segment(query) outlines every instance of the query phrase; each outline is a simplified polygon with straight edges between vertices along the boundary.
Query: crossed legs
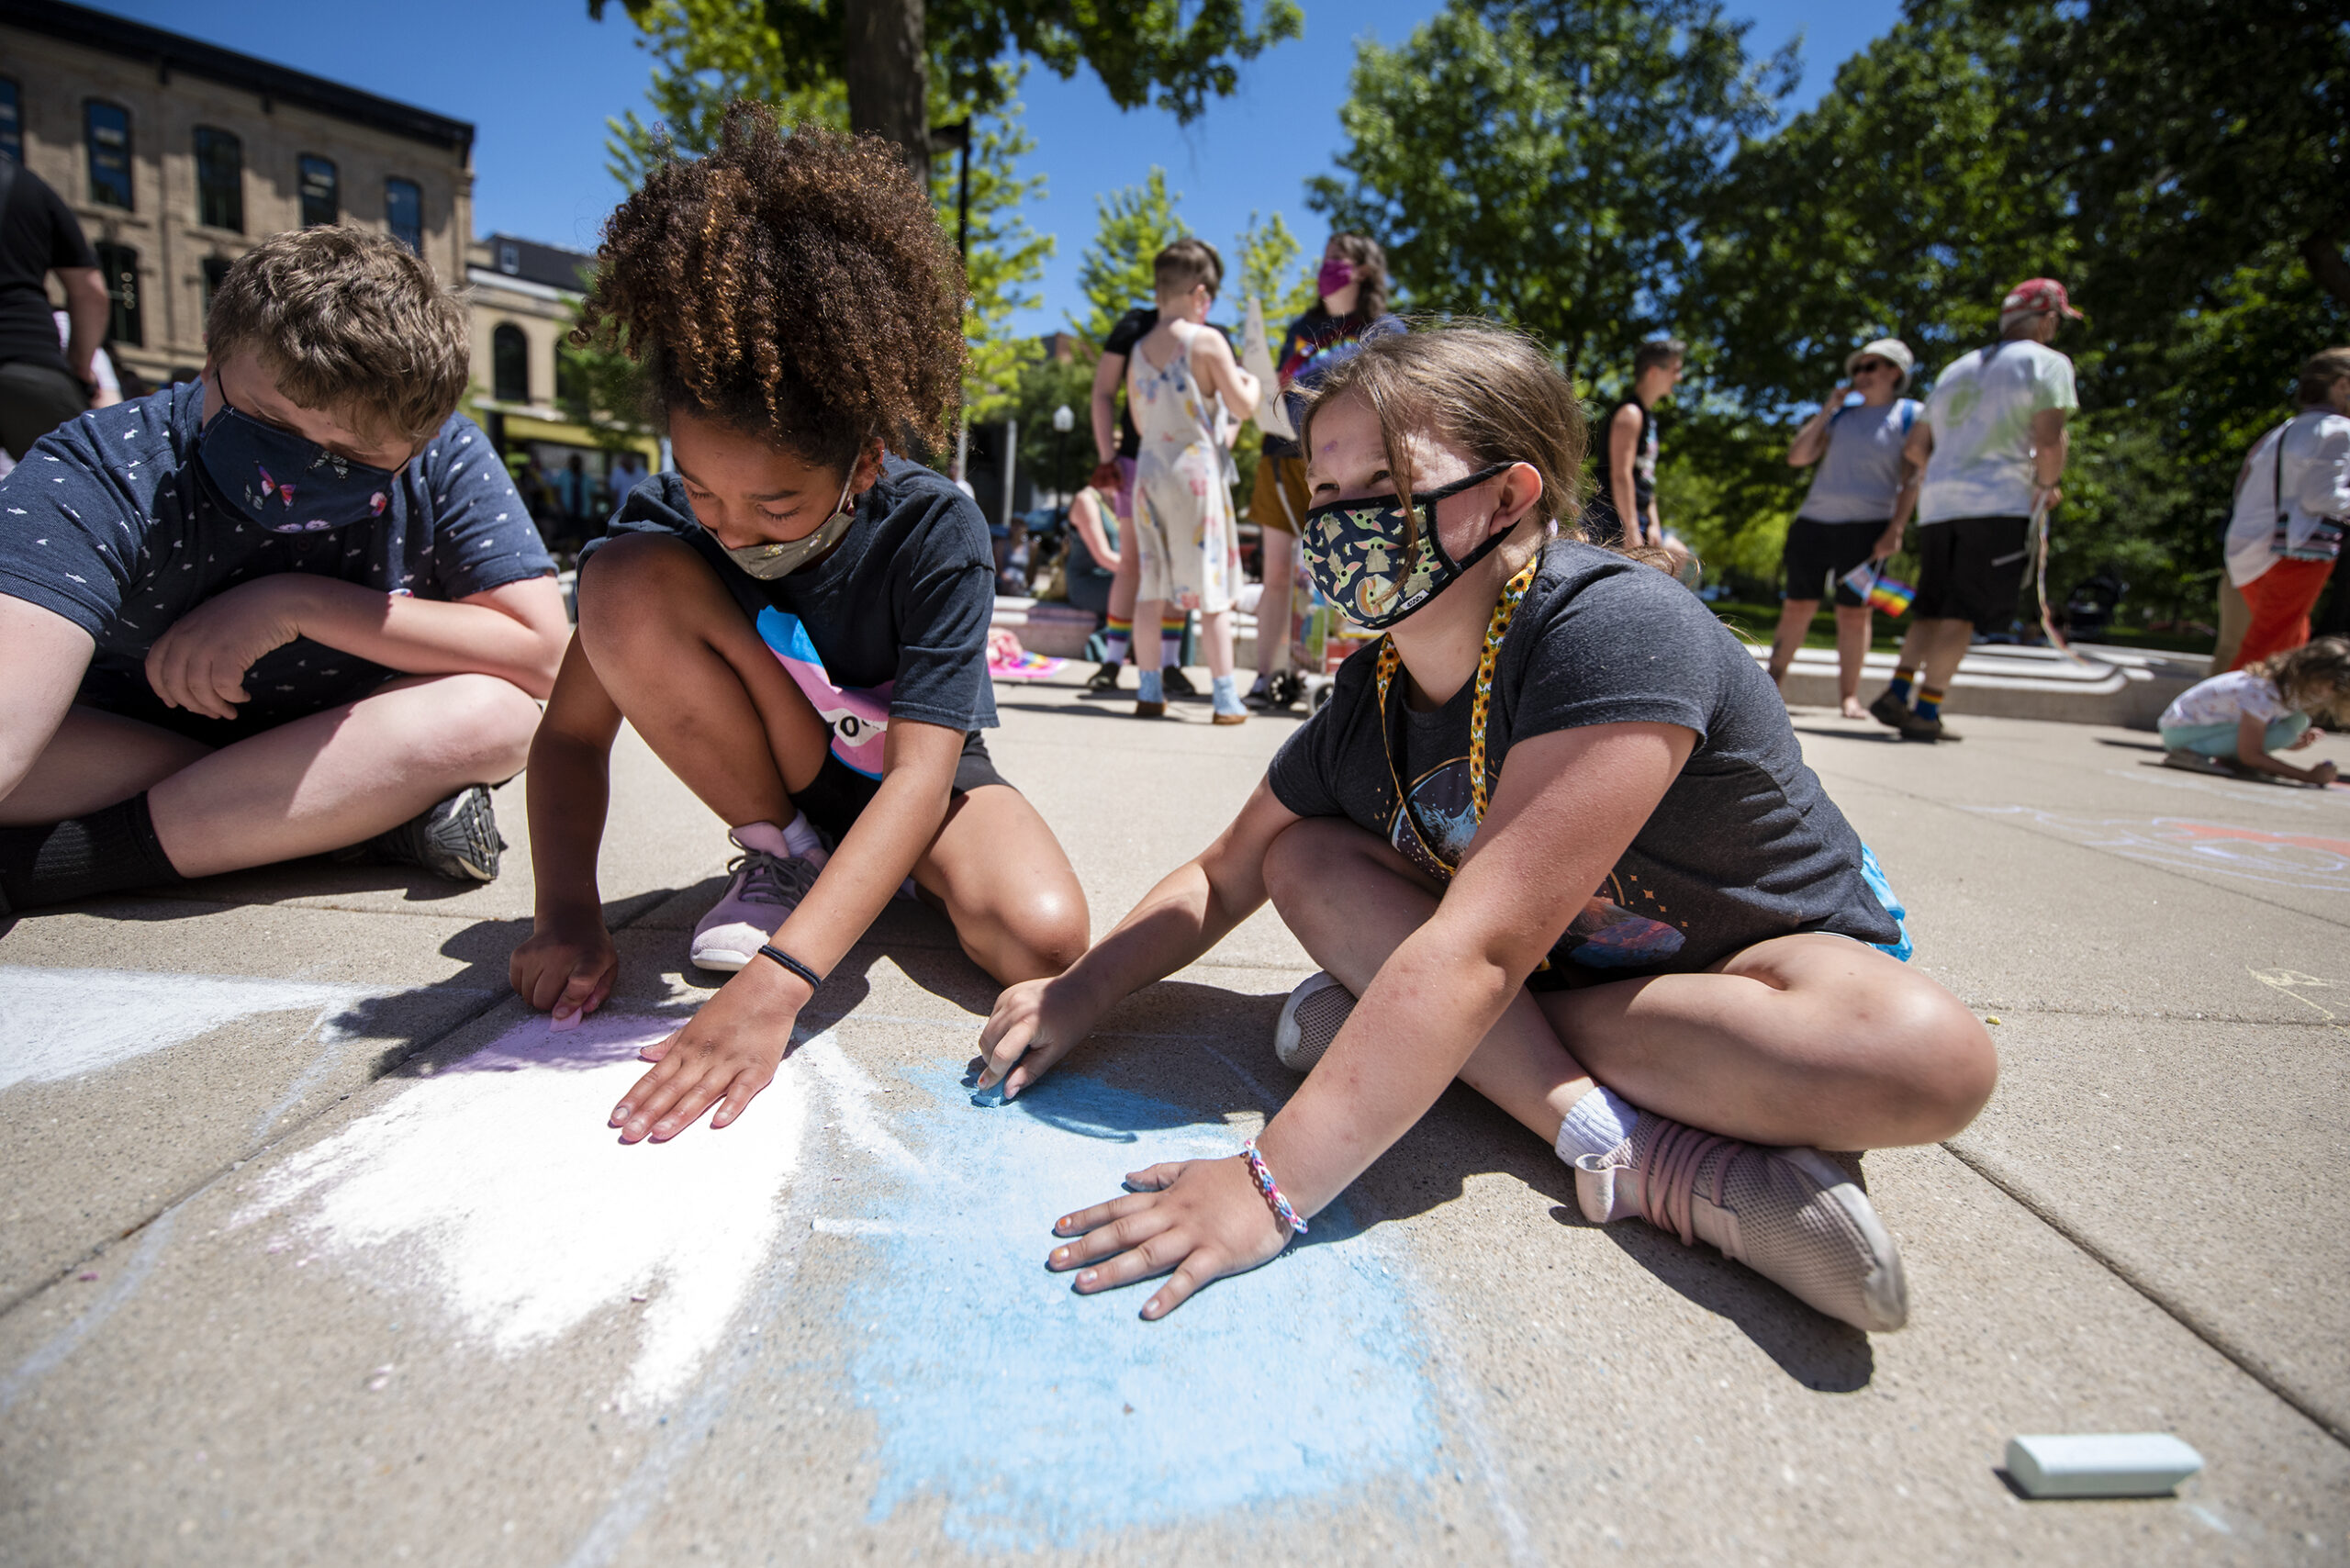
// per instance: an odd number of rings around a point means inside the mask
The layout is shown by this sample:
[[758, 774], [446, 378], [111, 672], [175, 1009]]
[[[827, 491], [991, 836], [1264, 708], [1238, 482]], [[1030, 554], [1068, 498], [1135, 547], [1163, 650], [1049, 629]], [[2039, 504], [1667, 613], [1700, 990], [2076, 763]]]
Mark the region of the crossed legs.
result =
[[[1550, 1144], [1564, 1114], [1597, 1079], [1643, 1110], [1749, 1142], [1855, 1150], [1938, 1141], [1965, 1127], [1987, 1100], [1997, 1077], [1996, 1053], [1982, 1024], [1941, 986], [1881, 952], [1841, 936], [1810, 933], [1762, 941], [1699, 973], [1658, 976], [1539, 994], [1522, 989], [1461, 1071], [1460, 1078]], [[1268, 889], [1281, 917], [1321, 967], [1359, 996], [1400, 942], [1436, 912], [1440, 890], [1375, 837], [1348, 823], [1320, 818], [1297, 823], [1275, 841], [1265, 864]]]

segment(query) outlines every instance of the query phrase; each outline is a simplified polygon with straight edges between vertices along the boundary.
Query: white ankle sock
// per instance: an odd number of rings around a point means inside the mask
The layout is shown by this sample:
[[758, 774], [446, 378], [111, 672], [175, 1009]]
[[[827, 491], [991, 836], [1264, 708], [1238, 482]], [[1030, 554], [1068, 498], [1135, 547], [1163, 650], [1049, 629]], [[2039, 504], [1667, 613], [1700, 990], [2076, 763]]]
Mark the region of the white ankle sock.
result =
[[1580, 1153], [1603, 1157], [1633, 1135], [1640, 1114], [1635, 1106], [1609, 1089], [1596, 1084], [1573, 1104], [1564, 1118], [1554, 1147], [1560, 1158], [1570, 1165]]

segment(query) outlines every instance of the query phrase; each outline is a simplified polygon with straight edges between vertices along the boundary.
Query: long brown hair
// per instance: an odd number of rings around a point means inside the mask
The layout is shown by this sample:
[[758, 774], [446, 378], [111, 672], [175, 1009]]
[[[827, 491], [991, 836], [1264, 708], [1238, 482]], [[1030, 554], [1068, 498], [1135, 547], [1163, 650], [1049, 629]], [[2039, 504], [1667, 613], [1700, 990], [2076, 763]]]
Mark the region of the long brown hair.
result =
[[1387, 311], [1391, 287], [1382, 247], [1374, 240], [1361, 233], [1333, 233], [1328, 244], [1350, 263], [1360, 288], [1353, 315], [1375, 321]]
[[2248, 672], [2271, 681], [2288, 708], [2338, 723], [2350, 717], [2350, 639], [2336, 635], [2317, 638], [2300, 646], [2272, 655], [2247, 666]]
[[1539, 474], [1543, 489], [1529, 516], [1579, 537], [1580, 487], [1589, 436], [1581, 400], [1541, 348], [1527, 336], [1492, 323], [1457, 320], [1375, 338], [1333, 369], [1311, 391], [1299, 432], [1300, 445], [1310, 454], [1312, 422], [1319, 410], [1347, 395], [1363, 398], [1379, 420], [1387, 463], [1402, 506], [1416, 519], [1404, 438], [1413, 431], [1427, 432], [1467, 453], [1475, 464], [1526, 463]]

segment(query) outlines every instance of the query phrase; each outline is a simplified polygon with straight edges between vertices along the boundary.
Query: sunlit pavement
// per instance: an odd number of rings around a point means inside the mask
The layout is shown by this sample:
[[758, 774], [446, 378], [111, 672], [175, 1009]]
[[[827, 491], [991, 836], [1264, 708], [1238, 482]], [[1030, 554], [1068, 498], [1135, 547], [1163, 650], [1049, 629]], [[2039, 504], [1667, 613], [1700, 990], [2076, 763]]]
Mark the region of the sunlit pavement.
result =
[[[558, 1036], [505, 994], [506, 958], [531, 910], [520, 785], [501, 792], [507, 875], [464, 894], [369, 869], [304, 865], [21, 919], [0, 934], [0, 1083], [14, 1135], [0, 1156], [0, 1560], [12, 1563], [1097, 1562], [2341, 1562], [2350, 1531], [2350, 798], [2163, 771], [2149, 733], [1955, 717], [1965, 742], [1926, 748], [1810, 708], [1795, 715], [1808, 756], [1908, 902], [1920, 963], [1996, 1025], [2006, 1072], [1991, 1109], [1952, 1146], [1870, 1155], [1868, 1183], [1905, 1253], [1915, 1308], [1908, 1330], [1873, 1339], [1822, 1318], [1733, 1265], [1638, 1225], [1585, 1226], [1554, 1155], [1457, 1090], [1287, 1256], [1146, 1326], [1137, 1293], [1080, 1301], [1041, 1268], [1052, 1219], [1153, 1160], [1230, 1152], [1295, 1085], [1269, 1049], [1278, 998], [1311, 967], [1280, 924], [1260, 913], [1201, 965], [1136, 998], [1046, 1088], [1004, 1110], [975, 1110], [957, 1083], [992, 991], [926, 911], [895, 906], [822, 991], [776, 1083], [735, 1127], [622, 1149], [601, 1124], [645, 1043], [707, 992], [683, 949], [729, 853], [719, 824], [630, 739], [619, 753], [602, 885], [626, 966], [621, 991], [588, 1026]], [[998, 759], [1070, 846], [1099, 930], [1228, 818], [1296, 719], [1212, 729], [1203, 701], [1153, 724], [1076, 690], [1077, 666], [1058, 685], [999, 686]], [[2176, 1431], [2208, 1462], [2175, 1500], [2027, 1504], [1997, 1469], [2017, 1432]]]

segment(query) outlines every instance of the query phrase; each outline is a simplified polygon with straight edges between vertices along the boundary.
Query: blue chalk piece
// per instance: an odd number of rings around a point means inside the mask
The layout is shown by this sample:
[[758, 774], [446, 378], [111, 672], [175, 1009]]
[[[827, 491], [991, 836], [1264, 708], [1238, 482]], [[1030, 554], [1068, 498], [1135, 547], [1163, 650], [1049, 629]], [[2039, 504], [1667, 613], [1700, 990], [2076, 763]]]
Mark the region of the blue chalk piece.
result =
[[2204, 1461], [2194, 1449], [2169, 1433], [2031, 1435], [2011, 1438], [2006, 1451], [2007, 1469], [2020, 1489], [2035, 1499], [2170, 1495], [2179, 1483], [2200, 1471]]
[[996, 1084], [975, 1092], [968, 1097], [972, 1105], [983, 1108], [997, 1108], [1005, 1104], [1004, 1083], [1000, 1080]]

